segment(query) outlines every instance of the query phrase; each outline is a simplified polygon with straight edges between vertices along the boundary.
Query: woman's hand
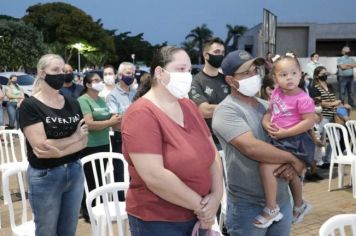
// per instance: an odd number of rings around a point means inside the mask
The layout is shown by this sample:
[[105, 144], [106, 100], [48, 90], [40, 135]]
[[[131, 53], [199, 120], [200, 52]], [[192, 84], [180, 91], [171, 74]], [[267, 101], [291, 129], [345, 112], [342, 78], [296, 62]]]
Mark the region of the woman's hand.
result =
[[77, 141], [81, 141], [82, 139], [87, 138], [88, 132], [88, 127], [85, 123], [84, 125], [84, 119], [83, 119], [78, 123], [76, 131], [73, 135], [75, 135], [77, 139]]
[[122, 118], [123, 117], [118, 114], [113, 114], [110, 119], [111, 126], [113, 126], [117, 124], [121, 123]]
[[201, 228], [205, 229], [209, 229], [214, 223], [215, 222], [216, 214], [220, 204], [220, 200], [215, 197], [213, 193], [210, 193], [203, 198], [201, 202], [201, 208], [197, 210], [195, 210], [195, 214], [196, 214], [201, 223]]

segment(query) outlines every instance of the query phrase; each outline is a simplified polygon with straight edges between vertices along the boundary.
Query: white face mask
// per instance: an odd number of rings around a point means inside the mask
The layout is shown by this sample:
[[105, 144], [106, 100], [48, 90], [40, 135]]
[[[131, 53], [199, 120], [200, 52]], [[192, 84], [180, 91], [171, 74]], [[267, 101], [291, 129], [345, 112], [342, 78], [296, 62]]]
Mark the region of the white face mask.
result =
[[261, 86], [261, 77], [258, 75], [254, 75], [254, 76], [241, 80], [237, 81], [239, 82], [239, 86], [238, 91], [242, 94], [248, 97], [251, 97], [255, 95], [260, 90]]
[[192, 76], [190, 72], [168, 72], [166, 69], [165, 71], [170, 74], [170, 80], [168, 84], [167, 85], [163, 84], [169, 92], [175, 97], [179, 99], [186, 97], [191, 88], [192, 78]]
[[103, 82], [100, 82], [96, 83], [92, 83], [92, 89], [98, 92], [102, 91], [104, 88], [104, 83]]
[[114, 85], [115, 84], [115, 80], [114, 75], [106, 75], [105, 77], [104, 75], [104, 80], [105, 84], [110, 85]]

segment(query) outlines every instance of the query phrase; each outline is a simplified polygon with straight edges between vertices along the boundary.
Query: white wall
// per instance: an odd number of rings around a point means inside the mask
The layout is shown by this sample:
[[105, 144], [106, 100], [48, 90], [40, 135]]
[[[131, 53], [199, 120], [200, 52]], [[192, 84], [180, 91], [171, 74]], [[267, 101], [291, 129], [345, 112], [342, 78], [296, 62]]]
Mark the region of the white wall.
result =
[[[337, 70], [337, 58], [339, 57], [320, 57], [319, 60], [320, 63], [327, 68], [328, 72], [333, 75], [335, 75]], [[299, 61], [301, 65], [303, 71], [306, 71], [306, 66], [307, 64], [310, 60], [309, 56], [308, 58], [298, 58]], [[356, 80], [356, 70], [354, 67], [354, 77]], [[352, 57], [355, 61], [356, 63], [356, 57]]]

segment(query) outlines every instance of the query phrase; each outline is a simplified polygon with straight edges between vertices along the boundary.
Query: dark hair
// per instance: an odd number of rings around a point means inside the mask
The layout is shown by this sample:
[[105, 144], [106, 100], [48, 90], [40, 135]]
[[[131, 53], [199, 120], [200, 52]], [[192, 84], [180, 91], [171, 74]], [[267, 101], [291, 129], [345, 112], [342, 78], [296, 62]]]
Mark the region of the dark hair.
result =
[[86, 92], [87, 94], [88, 87], [87, 89], [87, 84], [92, 82], [92, 78], [97, 75], [97, 76], [101, 77], [96, 73], [92, 73], [90, 72], [86, 74], [83, 80], [83, 84], [84, 88], [80, 94], [81, 95], [85, 94]]
[[[10, 75], [7, 85], [11, 85], [12, 83], [11, 84], [11, 79], [14, 77], [18, 78], [16, 77], [19, 77], [13, 74], [11, 75]], [[20, 89], [18, 84], [16, 83], [17, 84], [13, 84], [17, 89]]]
[[220, 38], [216, 37], [211, 39], [210, 39], [204, 43], [203, 48], [203, 52], [207, 51], [214, 43], [222, 45], [225, 47], [224, 43]]
[[176, 52], [180, 51], [184, 51], [184, 49], [175, 47], [173, 46], [165, 46], [158, 49], [157, 49], [153, 56], [151, 63], [150, 72], [151, 75], [150, 78], [142, 82], [141, 81], [140, 87], [137, 92], [137, 96], [136, 97], [138, 98], [146, 94], [155, 83], [155, 75], [154, 75], [156, 67], [159, 66], [163, 68], [169, 63], [173, 60], [173, 56]]
[[320, 55], [319, 54], [315, 52], [311, 54], [310, 58], [312, 58], [316, 55]]
[[314, 69], [313, 77], [314, 81], [317, 80], [319, 80], [318, 76], [321, 71], [323, 70], [327, 70], [326, 67], [322, 66], [319, 66]]
[[273, 80], [271, 75], [270, 74], [266, 74], [268, 75], [265, 75], [262, 81], [262, 84], [260, 92], [261, 94], [261, 98], [267, 100], [269, 100], [269, 98], [266, 92], [266, 88], [268, 87], [272, 89], [274, 89], [274, 84], [275, 86], [274, 80]]
[[135, 95], [133, 99], [133, 101], [135, 101], [142, 96], [151, 88], [152, 84], [152, 78], [150, 73], [146, 73], [142, 75], [140, 79], [140, 84]]
[[298, 60], [294, 55], [294, 57], [292, 56], [281, 56], [275, 60], [273, 64], [272, 71], [271, 69], [271, 74], [275, 75], [275, 68], [278, 63], [283, 60], [292, 60], [296, 63], [300, 70], [301, 70], [301, 68], [300, 64]]
[[109, 64], [107, 65], [105, 65], [103, 69], [103, 71], [108, 68], [114, 69], [113, 70], [115, 75], [115, 70], [114, 66], [113, 66]]

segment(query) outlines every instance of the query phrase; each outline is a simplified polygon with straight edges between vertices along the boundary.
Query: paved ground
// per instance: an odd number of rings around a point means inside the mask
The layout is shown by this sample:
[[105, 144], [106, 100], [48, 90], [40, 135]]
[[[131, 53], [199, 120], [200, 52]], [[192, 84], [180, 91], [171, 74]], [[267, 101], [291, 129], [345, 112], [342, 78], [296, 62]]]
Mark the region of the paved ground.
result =
[[[300, 224], [293, 226], [292, 235], [299, 236], [304, 236], [317, 235], [320, 227], [327, 219], [334, 215], [344, 213], [356, 213], [356, 201], [352, 196], [351, 187], [346, 187], [342, 189], [337, 189], [337, 179], [335, 176], [332, 181], [332, 187], [333, 191], [329, 192], [327, 191], [328, 185], [328, 180], [326, 179], [319, 182], [306, 182], [304, 186], [304, 191], [305, 199], [309, 201], [313, 205], [313, 209], [311, 213], [305, 217], [305, 220]], [[7, 209], [3, 204], [3, 200], [0, 200], [0, 211], [2, 222], [2, 227], [0, 230], [0, 236], [6, 236], [11, 235], [9, 220]], [[90, 235], [90, 224], [85, 223], [83, 219], [79, 219], [77, 234], [79, 236], [83, 236]], [[325, 177], [328, 178], [328, 170], [320, 170], [320, 174]], [[349, 184], [349, 172], [347, 169], [345, 179], [345, 184]], [[17, 202], [15, 206], [19, 207], [19, 202]], [[337, 173], [335, 167], [334, 177]]]

